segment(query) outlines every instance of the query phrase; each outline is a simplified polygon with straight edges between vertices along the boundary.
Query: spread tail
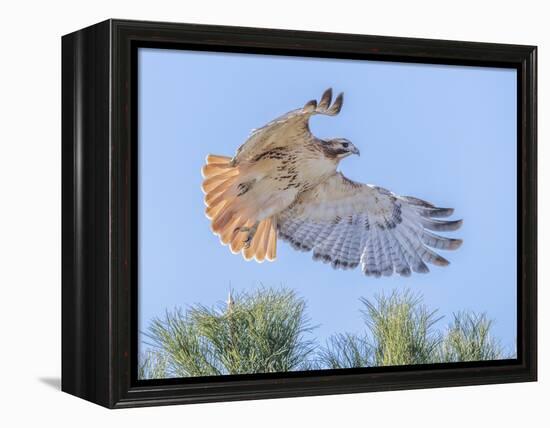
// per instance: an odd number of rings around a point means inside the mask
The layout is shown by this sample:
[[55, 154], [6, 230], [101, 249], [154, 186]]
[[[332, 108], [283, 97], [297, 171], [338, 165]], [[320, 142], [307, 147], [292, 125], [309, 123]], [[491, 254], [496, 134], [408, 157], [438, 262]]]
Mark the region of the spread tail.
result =
[[[266, 260], [273, 261], [276, 257], [276, 245], [277, 241], [276, 226], [270, 217], [256, 224], [252, 215], [239, 197], [238, 187], [239, 183], [240, 173], [238, 166], [232, 166], [230, 157], [215, 155], [208, 155], [205, 164], [202, 169], [203, 180], [202, 189], [205, 194], [206, 215], [211, 221], [211, 226], [213, 233], [219, 236], [221, 242], [225, 245], [229, 245], [232, 253], [241, 253], [246, 260], [254, 259], [259, 262]], [[253, 238], [250, 242], [246, 242], [247, 234], [240, 229], [247, 230], [256, 227], [256, 231]]]

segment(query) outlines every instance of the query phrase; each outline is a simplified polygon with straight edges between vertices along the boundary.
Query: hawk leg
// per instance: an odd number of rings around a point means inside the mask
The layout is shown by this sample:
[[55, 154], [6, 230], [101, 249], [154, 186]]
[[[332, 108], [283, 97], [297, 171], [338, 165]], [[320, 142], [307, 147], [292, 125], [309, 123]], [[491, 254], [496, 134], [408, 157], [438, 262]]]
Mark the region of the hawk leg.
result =
[[245, 248], [249, 248], [251, 244], [257, 230], [260, 221], [256, 221], [252, 227], [239, 227], [234, 230], [234, 232], [243, 232], [247, 233], [247, 238], [243, 241], [245, 245]]

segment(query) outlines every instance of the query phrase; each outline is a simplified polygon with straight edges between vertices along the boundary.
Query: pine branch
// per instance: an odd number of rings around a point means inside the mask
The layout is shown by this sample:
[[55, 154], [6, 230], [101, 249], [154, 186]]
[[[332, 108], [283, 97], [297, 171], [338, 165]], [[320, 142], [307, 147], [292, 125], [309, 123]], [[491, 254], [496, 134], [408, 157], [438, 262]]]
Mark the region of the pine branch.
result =
[[292, 291], [284, 289], [278, 290], [263, 288], [251, 294], [241, 293], [230, 297], [228, 303], [212, 308], [197, 304], [184, 312], [180, 309], [166, 313], [164, 318], [153, 319], [147, 335], [155, 346], [162, 350], [169, 357], [171, 369], [176, 376], [205, 376], [229, 374], [283, 372], [301, 369], [309, 364], [308, 360], [314, 349], [314, 342], [305, 337], [314, 330], [305, 314], [305, 302]]

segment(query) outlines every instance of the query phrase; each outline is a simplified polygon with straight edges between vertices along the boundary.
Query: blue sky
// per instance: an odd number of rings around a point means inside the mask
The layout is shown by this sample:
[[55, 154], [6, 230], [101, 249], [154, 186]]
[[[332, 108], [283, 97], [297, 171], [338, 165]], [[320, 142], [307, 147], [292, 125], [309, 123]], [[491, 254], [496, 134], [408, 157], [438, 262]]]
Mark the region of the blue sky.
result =
[[[226, 299], [230, 287], [237, 291], [253, 290], [260, 282], [267, 286], [286, 285], [306, 300], [311, 321], [319, 326], [315, 333], [321, 343], [333, 333], [362, 331], [359, 298], [406, 288], [422, 293], [426, 304], [445, 316], [442, 326], [451, 319], [451, 313], [466, 309], [487, 313], [494, 321], [494, 333], [508, 350], [515, 350], [516, 328], [516, 71], [506, 69], [198, 52], [152, 49], [139, 50], [139, 329], [144, 332], [152, 318], [163, 315], [166, 309], [197, 304], [214, 305]], [[320, 137], [346, 137], [361, 150], [361, 157], [352, 156], [340, 163], [340, 170], [351, 179], [385, 187], [396, 193], [420, 197], [443, 207], [455, 207], [455, 218], [464, 218], [464, 227], [451, 235], [465, 239], [459, 251], [441, 253], [452, 262], [448, 268], [431, 267], [430, 274], [376, 279], [362, 275], [360, 271], [337, 271], [311, 259], [311, 253], [299, 253], [281, 241], [278, 246], [278, 259], [273, 263], [247, 262], [224, 247], [210, 231], [204, 209], [200, 169], [208, 152], [231, 156], [252, 130], [320, 95], [328, 87], [345, 92], [345, 103], [338, 117], [315, 116], [310, 123], [313, 133]]]

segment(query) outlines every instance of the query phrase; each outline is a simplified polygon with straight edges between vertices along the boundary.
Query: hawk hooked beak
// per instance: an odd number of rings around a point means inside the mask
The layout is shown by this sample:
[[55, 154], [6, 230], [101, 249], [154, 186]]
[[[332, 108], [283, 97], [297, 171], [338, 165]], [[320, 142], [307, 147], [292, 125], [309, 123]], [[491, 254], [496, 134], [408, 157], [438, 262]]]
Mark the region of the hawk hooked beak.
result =
[[360, 155], [359, 149], [355, 146], [348, 140], [344, 138], [336, 138], [329, 140], [325, 140], [322, 145], [325, 149], [325, 153], [330, 157], [340, 159], [347, 157], [353, 154]]
[[360, 156], [360, 152], [358, 148], [348, 140], [346, 139], [338, 139], [341, 144], [342, 148], [346, 151], [348, 155], [354, 154]]

